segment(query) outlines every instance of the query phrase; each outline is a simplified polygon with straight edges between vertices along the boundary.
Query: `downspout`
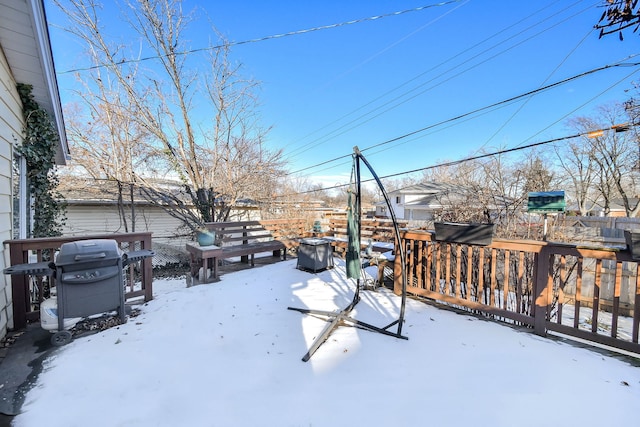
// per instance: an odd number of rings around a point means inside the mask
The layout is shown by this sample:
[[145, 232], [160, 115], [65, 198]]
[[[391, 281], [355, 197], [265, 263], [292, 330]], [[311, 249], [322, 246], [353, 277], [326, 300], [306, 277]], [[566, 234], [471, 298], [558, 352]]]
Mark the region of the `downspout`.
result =
[[19, 168], [18, 184], [18, 239], [27, 239], [27, 220], [31, 217], [28, 213], [28, 198], [27, 171], [26, 158], [23, 156], [18, 156], [18, 170]]

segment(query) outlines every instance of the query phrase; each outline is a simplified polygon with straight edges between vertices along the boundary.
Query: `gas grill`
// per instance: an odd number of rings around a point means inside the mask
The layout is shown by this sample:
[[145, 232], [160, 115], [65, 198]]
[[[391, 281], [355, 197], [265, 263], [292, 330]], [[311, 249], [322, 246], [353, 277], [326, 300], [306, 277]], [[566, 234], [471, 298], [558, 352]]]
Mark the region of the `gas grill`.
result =
[[[55, 261], [50, 263], [22, 264], [10, 267], [4, 270], [4, 274], [24, 274], [51, 275], [56, 278], [56, 312], [49, 308], [46, 313], [41, 307], [42, 326], [47, 329], [44, 317], [52, 311], [57, 317], [57, 329], [52, 337], [52, 344], [59, 346], [68, 343], [72, 337], [68, 330], [69, 326], [65, 319], [82, 318], [106, 312], [116, 311], [122, 323], [126, 322], [124, 290], [124, 267], [154, 255], [152, 250], [141, 250], [124, 253], [115, 240], [103, 239], [95, 239], [71, 242], [62, 244]], [[52, 306], [53, 301], [49, 302], [48, 307]]]

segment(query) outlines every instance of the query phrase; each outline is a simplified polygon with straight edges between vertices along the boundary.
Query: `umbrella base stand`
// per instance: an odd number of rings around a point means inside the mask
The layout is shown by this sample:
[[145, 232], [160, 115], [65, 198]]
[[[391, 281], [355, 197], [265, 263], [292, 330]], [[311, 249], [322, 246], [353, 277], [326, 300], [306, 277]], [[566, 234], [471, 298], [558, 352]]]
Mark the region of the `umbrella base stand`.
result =
[[370, 324], [360, 321], [349, 316], [350, 313], [358, 302], [359, 298], [357, 295], [353, 302], [347, 307], [340, 312], [335, 312], [289, 307], [287, 309], [307, 314], [325, 317], [329, 323], [325, 327], [321, 333], [312, 344], [308, 351], [301, 360], [305, 362], [309, 361], [318, 348], [325, 342], [334, 330], [341, 326], [350, 325], [397, 338], [408, 339], [408, 337], [386, 330], [399, 322], [396, 320], [384, 328], [380, 328]]

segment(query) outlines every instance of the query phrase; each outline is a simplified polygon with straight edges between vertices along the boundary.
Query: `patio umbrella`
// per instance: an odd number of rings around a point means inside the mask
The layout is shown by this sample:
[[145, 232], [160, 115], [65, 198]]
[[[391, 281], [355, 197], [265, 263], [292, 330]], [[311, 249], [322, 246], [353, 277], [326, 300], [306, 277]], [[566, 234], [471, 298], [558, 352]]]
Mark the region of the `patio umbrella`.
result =
[[[358, 147], [354, 147], [354, 165], [352, 171], [352, 182], [355, 174], [355, 189], [350, 187], [348, 194], [347, 224], [348, 246], [345, 256], [346, 262], [347, 277], [357, 279], [353, 299], [349, 305], [339, 312], [334, 312], [301, 308], [288, 307], [289, 310], [294, 310], [303, 313], [326, 317], [328, 322], [324, 329], [316, 338], [302, 360], [307, 362], [318, 348], [327, 340], [329, 336], [337, 327], [350, 324], [367, 330], [402, 339], [409, 339], [402, 335], [406, 297], [406, 280], [405, 251], [401, 244], [400, 234], [396, 218], [387, 194], [380, 180], [371, 166], [360, 152]], [[386, 326], [378, 327], [355, 319], [349, 315], [360, 300], [359, 294], [360, 290], [360, 281], [362, 265], [360, 259], [360, 227], [361, 205], [360, 192], [361, 188], [360, 171], [360, 161], [364, 162], [373, 176], [384, 197], [393, 221], [397, 241], [396, 256], [399, 256], [402, 266], [402, 297], [399, 318]], [[397, 332], [387, 330], [397, 324]]]

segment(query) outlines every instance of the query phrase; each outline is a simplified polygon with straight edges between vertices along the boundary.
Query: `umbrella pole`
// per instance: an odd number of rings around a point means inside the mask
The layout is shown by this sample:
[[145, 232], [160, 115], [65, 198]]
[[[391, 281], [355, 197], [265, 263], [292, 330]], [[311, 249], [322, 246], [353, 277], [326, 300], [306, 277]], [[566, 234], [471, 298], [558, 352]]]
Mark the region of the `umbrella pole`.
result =
[[360, 255], [361, 245], [361, 187], [360, 164], [358, 155], [354, 155], [355, 178], [356, 186], [356, 193], [355, 202], [352, 211], [352, 215], [354, 215], [354, 221], [356, 225], [357, 233], [357, 248], [356, 248], [359, 267], [359, 273], [356, 282], [356, 289], [354, 299], [356, 305], [360, 298], [359, 295], [361, 284], [360, 278], [362, 274], [361, 269]]

